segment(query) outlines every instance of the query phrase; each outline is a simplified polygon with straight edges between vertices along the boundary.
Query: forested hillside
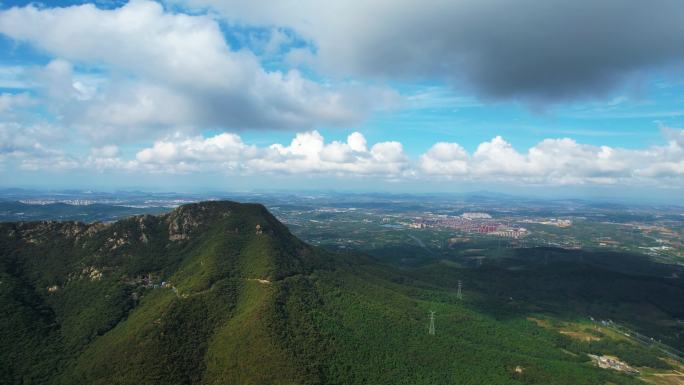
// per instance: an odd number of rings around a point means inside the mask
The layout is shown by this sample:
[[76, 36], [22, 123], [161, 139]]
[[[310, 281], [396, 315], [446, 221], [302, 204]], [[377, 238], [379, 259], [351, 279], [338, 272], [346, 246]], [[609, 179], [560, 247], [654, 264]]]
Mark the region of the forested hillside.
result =
[[[207, 202], [182, 206], [167, 215], [137, 216], [113, 223], [37, 222], [0, 224], [0, 378], [2, 384], [525, 384], [641, 384], [639, 377], [593, 366], [586, 353], [608, 354], [618, 346], [637, 360], [632, 365], [669, 368], [658, 353], [627, 342], [614, 341], [607, 335], [597, 338], [604, 345], [583, 343], [530, 320], [520, 308], [496, 311], [503, 288], [499, 282], [520, 283], [498, 271], [491, 272], [492, 285], [485, 285], [482, 274], [450, 266], [432, 265], [414, 268], [389, 267], [363, 255], [335, 254], [312, 247], [297, 239], [261, 205], [226, 202]], [[462, 300], [457, 294], [457, 280], [467, 280], [469, 286]], [[428, 333], [428, 311], [436, 311], [434, 336]], [[682, 286], [671, 285], [668, 299], [683, 295]], [[677, 306], [664, 298], [657, 306]]]

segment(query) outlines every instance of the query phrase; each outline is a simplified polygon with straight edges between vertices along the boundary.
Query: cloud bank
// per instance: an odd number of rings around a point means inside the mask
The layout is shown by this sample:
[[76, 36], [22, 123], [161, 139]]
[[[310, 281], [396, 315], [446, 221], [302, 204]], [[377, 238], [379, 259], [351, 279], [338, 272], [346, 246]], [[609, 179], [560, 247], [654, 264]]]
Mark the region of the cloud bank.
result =
[[[331, 126], [358, 123], [373, 108], [384, 108], [396, 102], [397, 94], [389, 89], [340, 84], [332, 85], [309, 80], [296, 70], [265, 70], [257, 56], [247, 49], [234, 50], [228, 43], [218, 22], [209, 16], [174, 13], [165, 10], [161, 4], [145, 0], [134, 0], [119, 8], [100, 9], [91, 4], [61, 8], [39, 8], [33, 5], [0, 11], [0, 33], [20, 42], [25, 42], [53, 56], [54, 60], [42, 68], [33, 68], [33, 78], [51, 112], [65, 125], [74, 126], [94, 139], [139, 138], [149, 133], [154, 137], [159, 130], [184, 129], [191, 133], [199, 127], [218, 126], [236, 129], [305, 129], [320, 125]], [[4, 96], [0, 101], [0, 109], [10, 102]], [[88, 71], [74, 71], [76, 66], [83, 67]]]
[[354, 132], [344, 141], [326, 142], [318, 131], [299, 132], [288, 145], [276, 143], [262, 147], [246, 143], [237, 133], [223, 133], [207, 137], [189, 137], [179, 134], [158, 141], [127, 158], [123, 157], [118, 147], [111, 145], [93, 149], [89, 155], [80, 157], [48, 149], [36, 143], [28, 143], [0, 156], [0, 161], [16, 160], [23, 169], [96, 169], [102, 171], [122, 171], [137, 175], [153, 173], [173, 174], [198, 173], [217, 173], [225, 175], [288, 175], [308, 177], [316, 176], [378, 179], [386, 181], [430, 181], [503, 183], [517, 185], [647, 185], [655, 187], [680, 187], [684, 181], [684, 129], [663, 129], [665, 144], [639, 149], [629, 149], [581, 144], [570, 138], [545, 139], [522, 153], [500, 136], [479, 144], [471, 154], [457, 143], [438, 142], [414, 160], [406, 154], [401, 143], [394, 141], [379, 142], [369, 146], [362, 133]]
[[486, 0], [367, 1], [363, 0], [302, 1], [276, 0], [263, 7], [261, 3], [235, 0], [190, 0], [191, 5], [217, 10], [227, 19], [239, 23], [282, 26], [292, 29], [311, 41], [314, 49], [294, 51], [292, 55], [329, 73], [397, 79], [434, 79], [445, 80], [459, 87], [470, 85], [481, 97], [493, 99], [522, 99], [538, 103], [601, 96], [645, 70], [681, 65], [684, 58], [684, 3], [677, 0], [600, 0]]

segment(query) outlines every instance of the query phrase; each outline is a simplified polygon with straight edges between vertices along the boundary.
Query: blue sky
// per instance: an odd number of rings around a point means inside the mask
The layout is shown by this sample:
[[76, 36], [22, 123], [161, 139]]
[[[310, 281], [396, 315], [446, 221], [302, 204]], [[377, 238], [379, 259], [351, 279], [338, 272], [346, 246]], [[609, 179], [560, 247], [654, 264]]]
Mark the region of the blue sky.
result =
[[415, 2], [332, 1], [328, 3], [275, 1], [266, 6], [230, 0], [54, 2], [44, 3], [0, 1], [0, 187], [247, 190], [268, 188], [400, 191], [456, 191], [486, 189], [536, 194], [621, 195], [641, 196], [646, 191], [664, 199], [679, 200], [684, 188], [684, 79], [682, 73], [684, 28], [679, 23], [684, 7], [679, 1], [558, 2], [553, 6], [542, 0], [507, 1]]

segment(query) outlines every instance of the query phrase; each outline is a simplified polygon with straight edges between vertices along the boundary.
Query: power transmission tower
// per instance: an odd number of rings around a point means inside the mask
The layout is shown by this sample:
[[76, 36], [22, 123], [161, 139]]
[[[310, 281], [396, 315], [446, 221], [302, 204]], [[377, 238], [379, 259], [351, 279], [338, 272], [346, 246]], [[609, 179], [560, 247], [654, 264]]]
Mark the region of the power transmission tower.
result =
[[429, 318], [430, 322], [429, 325], [429, 329], [428, 331], [429, 335], [435, 335], [435, 331], [434, 318], [435, 313], [434, 311], [430, 311]]
[[463, 299], [462, 292], [462, 283], [459, 279], [458, 284], [457, 299], [461, 300]]

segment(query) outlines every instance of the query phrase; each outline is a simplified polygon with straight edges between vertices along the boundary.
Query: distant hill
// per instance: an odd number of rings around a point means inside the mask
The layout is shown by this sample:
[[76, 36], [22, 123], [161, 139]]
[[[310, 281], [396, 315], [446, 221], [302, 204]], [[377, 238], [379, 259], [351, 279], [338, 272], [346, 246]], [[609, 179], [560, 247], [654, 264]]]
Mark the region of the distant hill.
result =
[[118, 205], [96, 203], [84, 205], [77, 205], [62, 203], [34, 204], [28, 204], [17, 201], [0, 201], [0, 221], [27, 221], [46, 220], [77, 221], [88, 223], [98, 221], [111, 221], [135, 215], [148, 214], [157, 214], [169, 211], [171, 208], [150, 206], [151, 207], [134, 207]]
[[[134, 216], [111, 224], [70, 222], [0, 222], [0, 384], [489, 384], [641, 384], [636, 377], [592, 366], [583, 349], [590, 348], [509, 312], [496, 313], [486, 306], [494, 306], [497, 293], [469, 292], [460, 300], [456, 290], [457, 279], [474, 279], [473, 273], [436, 264], [413, 269], [392, 268], [363, 255], [336, 254], [312, 247], [296, 238], [261, 205], [218, 201], [184, 205], [166, 214]], [[436, 311], [435, 335], [428, 334], [428, 311]], [[643, 364], [660, 361], [645, 352]], [[603, 347], [592, 346], [590, 351], [600, 353]], [[622, 346], [630, 353], [640, 347]], [[671, 295], [683, 294], [675, 285]], [[493, 290], [506, 290], [495, 284]]]

